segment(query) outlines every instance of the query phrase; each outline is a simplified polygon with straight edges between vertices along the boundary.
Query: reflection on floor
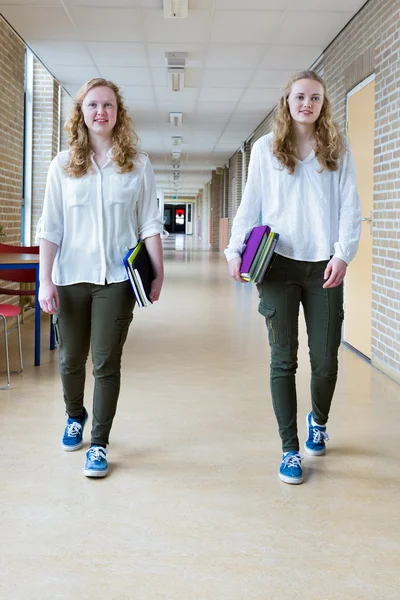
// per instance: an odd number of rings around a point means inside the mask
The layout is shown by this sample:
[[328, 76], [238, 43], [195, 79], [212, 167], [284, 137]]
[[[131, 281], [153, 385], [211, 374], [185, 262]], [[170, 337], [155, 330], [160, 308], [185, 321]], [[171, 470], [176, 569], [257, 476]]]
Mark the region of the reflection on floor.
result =
[[[98, 600], [290, 600], [324, 596], [333, 600], [399, 599], [400, 515], [399, 507], [400, 475], [399, 451], [400, 393], [397, 385], [346, 348], [340, 350], [340, 375], [328, 430], [331, 438], [326, 456], [304, 459], [305, 484], [291, 487], [278, 480], [280, 446], [269, 393], [268, 350], [264, 321], [257, 311], [256, 289], [228, 280], [223, 256], [207, 251], [194, 239], [172, 236], [165, 241], [166, 281], [160, 302], [150, 308], [137, 310], [125, 349], [121, 395], [109, 450], [110, 475], [101, 481], [86, 480], [83, 475], [84, 450], [67, 454], [59, 448], [64, 416], [56, 353], [48, 350], [47, 326], [42, 344], [42, 367], [34, 368], [32, 320], [23, 325], [25, 372], [12, 377], [12, 390], [0, 392], [1, 452], [0, 597], [9, 600]], [[309, 408], [309, 372], [307, 348], [302, 327], [298, 377], [300, 441], [305, 438], [305, 416]], [[92, 376], [88, 366], [86, 405], [91, 408]], [[89, 440], [89, 426], [85, 432], [85, 442]]]

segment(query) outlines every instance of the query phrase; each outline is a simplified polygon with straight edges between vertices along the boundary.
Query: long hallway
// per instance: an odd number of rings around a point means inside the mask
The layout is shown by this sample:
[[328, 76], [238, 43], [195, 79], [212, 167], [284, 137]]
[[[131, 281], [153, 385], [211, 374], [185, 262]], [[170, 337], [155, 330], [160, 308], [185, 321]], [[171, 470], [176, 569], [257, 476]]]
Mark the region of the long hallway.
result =
[[[48, 350], [47, 327], [42, 337], [42, 367], [32, 367], [32, 320], [23, 325], [25, 370], [22, 376], [12, 375], [12, 390], [0, 393], [1, 433], [1, 556], [0, 597], [9, 600], [204, 600], [299, 600], [322, 595], [333, 600], [394, 600], [399, 598], [400, 520], [398, 506], [400, 488], [399, 435], [400, 410], [398, 385], [342, 345], [340, 352], [340, 374], [328, 429], [330, 437], [327, 456], [304, 458], [305, 483], [299, 486], [287, 486], [278, 479], [280, 444], [269, 392], [268, 345], [264, 320], [257, 312], [257, 291], [250, 285], [236, 284], [228, 278], [224, 257], [201, 247], [202, 243], [184, 236], [172, 236], [165, 241], [166, 279], [160, 302], [151, 308], [136, 310], [124, 352], [121, 394], [109, 449], [110, 474], [103, 480], [87, 480], [82, 473], [91, 426], [86, 426], [84, 449], [69, 454], [60, 448], [64, 414], [56, 353]], [[305, 439], [305, 417], [310, 405], [308, 351], [302, 326], [298, 376], [300, 444]], [[92, 375], [88, 365], [86, 406], [91, 413]]]

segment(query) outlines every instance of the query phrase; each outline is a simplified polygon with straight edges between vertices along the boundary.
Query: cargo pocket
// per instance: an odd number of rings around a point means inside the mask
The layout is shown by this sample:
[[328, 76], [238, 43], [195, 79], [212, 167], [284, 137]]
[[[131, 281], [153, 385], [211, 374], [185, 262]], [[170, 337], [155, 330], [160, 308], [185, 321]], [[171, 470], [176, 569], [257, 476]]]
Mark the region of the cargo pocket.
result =
[[277, 325], [276, 308], [268, 306], [262, 302], [260, 302], [258, 311], [265, 317], [266, 324], [268, 331], [269, 338], [269, 342], [271, 346], [279, 346], [278, 326]]
[[341, 343], [342, 335], [342, 328], [344, 317], [344, 311], [340, 309], [338, 315], [337, 319], [336, 338], [336, 350], [338, 349]]
[[128, 317], [130, 318], [121, 318], [116, 320], [117, 328], [117, 332], [118, 342], [120, 346], [121, 350], [122, 349], [126, 341], [130, 324], [131, 324], [133, 317], [133, 316]]
[[52, 320], [54, 329], [55, 341], [57, 348], [60, 348], [61, 344], [61, 339], [59, 323], [59, 318], [57, 314], [53, 314], [55, 315], [52, 315]]

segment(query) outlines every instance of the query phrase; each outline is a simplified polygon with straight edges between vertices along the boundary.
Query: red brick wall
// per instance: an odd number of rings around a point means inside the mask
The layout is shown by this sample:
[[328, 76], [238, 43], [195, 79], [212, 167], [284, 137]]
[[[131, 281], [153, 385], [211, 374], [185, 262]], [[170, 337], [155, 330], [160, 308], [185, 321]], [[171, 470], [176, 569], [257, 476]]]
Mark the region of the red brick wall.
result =
[[1, 116], [0, 139], [0, 222], [4, 227], [7, 237], [4, 241], [11, 244], [19, 244], [21, 240], [22, 173], [23, 169], [23, 133], [24, 111], [24, 73], [25, 49], [23, 44], [0, 17], [0, 108]]
[[[4, 227], [6, 235], [5, 243], [20, 245], [23, 191], [24, 129], [24, 89], [25, 67], [25, 46], [0, 16], [0, 107], [2, 118], [2, 124], [0, 130], [0, 222]], [[33, 99], [33, 148], [32, 171], [32, 204], [31, 243], [34, 244], [36, 224], [41, 212], [43, 201], [47, 171], [51, 160], [58, 150], [58, 85], [40, 63], [35, 59], [34, 64]], [[0, 301], [18, 303], [17, 297], [1, 296]], [[17, 284], [3, 282], [1, 287], [15, 287]]]

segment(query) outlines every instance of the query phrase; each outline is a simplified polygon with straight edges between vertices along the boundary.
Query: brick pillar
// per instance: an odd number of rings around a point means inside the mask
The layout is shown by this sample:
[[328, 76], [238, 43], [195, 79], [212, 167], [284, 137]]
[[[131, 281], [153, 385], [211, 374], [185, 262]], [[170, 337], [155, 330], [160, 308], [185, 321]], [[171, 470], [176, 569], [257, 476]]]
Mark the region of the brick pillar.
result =
[[220, 216], [221, 196], [223, 192], [223, 171], [219, 175], [215, 170], [212, 172], [211, 187], [211, 200], [210, 204], [211, 208], [211, 225], [212, 229], [211, 238], [211, 249], [215, 251], [219, 251], [219, 236]]
[[73, 104], [73, 99], [67, 94], [62, 87], [60, 97], [61, 95], [61, 100], [60, 121], [61, 119], [60, 130], [61, 137], [60, 144], [60, 150], [68, 150], [68, 137], [67, 133], [64, 128], [65, 123], [69, 117]]
[[22, 176], [23, 170], [23, 138], [24, 116], [24, 92], [25, 48], [23, 43], [6, 24], [1, 18], [0, 20], [0, 93], [1, 115], [0, 140], [0, 223], [3, 227], [6, 237], [3, 241], [10, 244], [19, 244], [21, 239]]
[[37, 222], [41, 214], [43, 202], [48, 169], [51, 161], [58, 151], [59, 126], [58, 105], [58, 95], [59, 85], [40, 62], [35, 59], [34, 64], [33, 97], [33, 147], [32, 166], [33, 184], [32, 197], [32, 242], [34, 242]]
[[228, 227], [229, 237], [231, 232], [232, 224], [234, 218], [241, 200], [242, 192], [242, 155], [240, 151], [237, 151], [232, 157], [229, 162], [229, 190], [228, 213], [229, 225]]

